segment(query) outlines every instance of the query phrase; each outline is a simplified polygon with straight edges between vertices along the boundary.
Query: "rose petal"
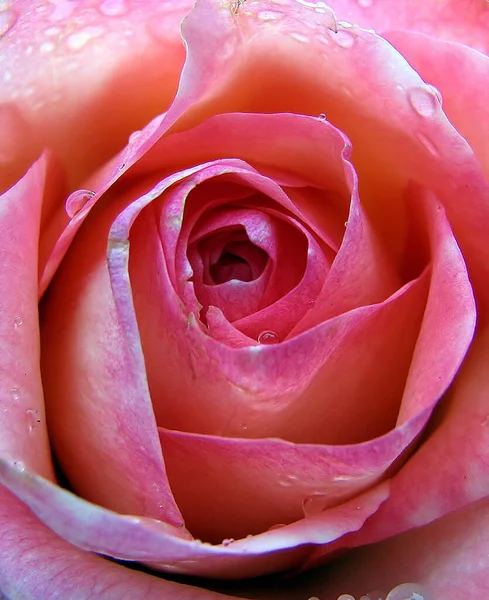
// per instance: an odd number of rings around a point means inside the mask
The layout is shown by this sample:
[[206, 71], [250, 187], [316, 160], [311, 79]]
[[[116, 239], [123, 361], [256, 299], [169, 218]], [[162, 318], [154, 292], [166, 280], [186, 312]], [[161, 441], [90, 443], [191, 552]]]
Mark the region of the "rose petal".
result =
[[2, 456], [23, 462], [30, 468], [50, 479], [54, 480], [43, 401], [43, 391], [39, 366], [39, 329], [37, 299], [37, 259], [40, 217], [50, 159], [49, 155], [44, 154], [15, 185], [0, 197], [0, 228], [2, 232], [0, 239], [0, 285], [2, 292], [0, 296], [0, 334], [2, 341], [0, 356], [1, 387], [0, 402], [4, 425], [0, 431], [0, 451]]
[[0, 490], [0, 529], [2, 533], [0, 545], [0, 591], [9, 598], [34, 598], [45, 597], [62, 599], [73, 598], [80, 600], [119, 600], [123, 598], [154, 600], [168, 599], [183, 600], [224, 600], [231, 597], [172, 582], [130, 569], [76, 548], [60, 538], [50, 529], [39, 521], [26, 506], [2, 486]]
[[489, 25], [489, 10], [486, 3], [472, 0], [445, 0], [441, 3], [437, 0], [398, 0], [394, 3], [389, 0], [328, 0], [328, 5], [334, 9], [337, 18], [359, 24], [362, 27], [374, 29], [383, 35], [386, 30], [401, 29], [429, 34], [436, 38], [461, 43], [487, 53], [489, 52], [489, 45], [487, 37], [487, 29]]
[[[101, 220], [93, 220], [86, 229], [88, 237], [79, 236], [72, 246], [53, 282], [42, 308], [42, 372], [49, 416], [51, 440], [63, 469], [78, 493], [121, 512], [157, 516], [177, 526], [182, 524], [178, 509], [175, 505], [167, 481], [147, 385], [143, 359], [138, 353], [138, 335], [126, 330], [113, 300], [120, 283], [115, 273], [110, 281], [105, 258], [109, 226], [113, 218], [109, 211]], [[110, 247], [109, 256], [115, 261], [124, 259], [124, 248]]]
[[386, 37], [408, 60], [427, 82], [436, 86], [443, 96], [443, 109], [457, 130], [468, 140], [485, 170], [486, 176], [489, 176], [489, 146], [487, 142], [489, 135], [489, 120], [488, 115], [489, 93], [485, 84], [489, 77], [489, 58], [467, 47], [433, 38], [419, 33], [402, 31], [387, 31]]

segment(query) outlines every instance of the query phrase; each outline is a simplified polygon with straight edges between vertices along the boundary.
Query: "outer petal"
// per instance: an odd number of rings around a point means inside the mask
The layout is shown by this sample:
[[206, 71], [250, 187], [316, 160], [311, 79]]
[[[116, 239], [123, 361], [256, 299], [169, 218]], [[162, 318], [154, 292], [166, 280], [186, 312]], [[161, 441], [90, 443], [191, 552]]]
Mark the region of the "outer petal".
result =
[[329, 0], [328, 3], [334, 10], [338, 19], [350, 21], [368, 29], [373, 28], [381, 34], [390, 29], [401, 29], [422, 32], [438, 38], [461, 43], [487, 53], [489, 52], [489, 43], [487, 35], [487, 30], [489, 26], [489, 7], [486, 2], [477, 0], [397, 0], [393, 2], [389, 0]]
[[489, 175], [489, 88], [486, 84], [489, 79], [489, 57], [469, 48], [458, 44], [435, 39], [420, 33], [400, 31], [387, 31], [386, 37], [406, 58], [428, 83], [435, 85], [443, 96], [443, 109], [456, 128], [470, 143], [482, 165], [487, 177]]
[[36, 518], [29, 509], [2, 486], [0, 490], [0, 590], [9, 599], [48, 598], [52, 600], [147, 600], [224, 600], [231, 597], [193, 587], [166, 581], [157, 577], [132, 570], [77, 548], [60, 538]]
[[40, 218], [49, 159], [46, 154], [37, 162], [17, 184], [0, 197], [0, 316], [0, 409], [2, 413], [2, 426], [0, 430], [0, 452], [2, 456], [22, 461], [35, 471], [54, 480], [45, 418], [41, 377], [39, 366], [39, 331], [37, 297], [37, 260]]
[[0, 187], [16, 180], [27, 167], [26, 161], [43, 146], [51, 147], [62, 159], [73, 185], [77, 184], [94, 168], [102, 164], [126, 143], [128, 135], [168, 107], [175, 92], [184, 58], [184, 50], [179, 34], [179, 23], [193, 3], [185, 0], [177, 2], [149, 0], [142, 4], [137, 0], [126, 0], [117, 5], [103, 0], [52, 3], [47, 0], [39, 1], [34, 8], [30, 0], [16, 0], [5, 4], [6, 8], [2, 13], [2, 33], [7, 30], [0, 40], [0, 62], [3, 79], [0, 89], [0, 118], [9, 110], [8, 129], [2, 129], [1, 145], [13, 150], [3, 169]]

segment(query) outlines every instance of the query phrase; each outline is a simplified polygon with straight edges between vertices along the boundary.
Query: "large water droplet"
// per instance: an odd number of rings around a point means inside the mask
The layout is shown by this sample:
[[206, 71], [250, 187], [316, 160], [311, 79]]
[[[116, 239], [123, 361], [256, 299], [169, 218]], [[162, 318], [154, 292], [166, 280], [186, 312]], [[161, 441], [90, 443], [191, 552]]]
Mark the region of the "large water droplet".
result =
[[21, 461], [14, 461], [13, 463], [13, 467], [18, 471], [22, 473], [23, 472], [26, 470], [25, 464]]
[[87, 203], [95, 194], [95, 192], [83, 189], [79, 189], [72, 193], [68, 198], [65, 205], [65, 209], [68, 216], [72, 218], [82, 210]]
[[20, 327], [23, 323], [23, 321], [22, 317], [18, 315], [14, 319], [14, 326], [16, 329]]
[[408, 100], [415, 112], [421, 116], [426, 117], [432, 116], [439, 107], [440, 103], [436, 95], [430, 90], [425, 87], [419, 87], [409, 90], [408, 95]]
[[348, 594], [342, 594], [339, 598], [338, 596], [338, 600], [355, 600], [355, 599], [352, 595]]
[[258, 337], [258, 342], [261, 344], [274, 344], [279, 342], [279, 340], [278, 336], [275, 332], [268, 330], [267, 331], [263, 331]]
[[67, 44], [70, 50], [77, 51], [84, 47], [87, 43], [103, 34], [105, 30], [102, 26], [89, 26], [76, 33], [70, 35], [67, 40]]
[[339, 46], [343, 48], [349, 48], [353, 46], [355, 42], [355, 38], [352, 33], [343, 29], [341, 29], [336, 32], [332, 32], [331, 39]]
[[8, 10], [4, 12], [0, 12], [0, 38], [2, 38], [13, 26], [17, 20], [17, 14], [12, 11]]
[[326, 507], [328, 503], [328, 497], [323, 494], [315, 493], [310, 495], [305, 498], [302, 504], [303, 511], [306, 518], [315, 517], [322, 513]]
[[99, 9], [101, 13], [107, 16], [120, 16], [126, 14], [127, 8], [124, 0], [105, 0], [100, 4]]
[[27, 408], [26, 413], [28, 420], [28, 427], [29, 433], [33, 433], [32, 432], [36, 426], [38, 426], [41, 422], [41, 414], [39, 410], [40, 409], [28, 409]]
[[418, 584], [412, 583], [406, 583], [398, 586], [391, 590], [387, 596], [385, 600], [432, 600], [432, 597], [428, 590], [422, 586]]

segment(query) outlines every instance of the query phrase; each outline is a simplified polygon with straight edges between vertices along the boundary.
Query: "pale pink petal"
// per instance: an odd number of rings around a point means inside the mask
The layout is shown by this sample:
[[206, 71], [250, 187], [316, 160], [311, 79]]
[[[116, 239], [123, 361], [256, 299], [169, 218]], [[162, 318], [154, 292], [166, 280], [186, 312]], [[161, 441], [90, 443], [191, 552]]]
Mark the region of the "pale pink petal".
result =
[[[177, 526], [183, 525], [173, 500], [166, 476], [142, 359], [138, 352], [138, 333], [128, 332], [114, 300], [121, 285], [117, 275], [109, 276], [106, 254], [109, 227], [115, 215], [107, 210], [99, 220], [91, 219], [75, 241], [50, 287], [48, 296], [42, 306], [41, 327], [43, 380], [52, 442], [63, 470], [78, 493], [96, 502], [122, 512], [159, 517]], [[113, 261], [124, 260], [124, 247], [111, 246], [108, 252]], [[128, 293], [121, 301], [132, 301]], [[119, 208], [115, 205], [110, 208], [117, 214]]]
[[80, 600], [156, 600], [166, 599], [185, 600], [224, 600], [229, 597], [194, 587], [166, 581], [160, 578], [133, 570], [77, 548], [59, 537], [45, 525], [39, 521], [25, 505], [2, 486], [0, 490], [0, 528], [2, 532], [0, 543], [0, 592], [8, 598], [49, 598], [53, 600], [66, 600], [70, 598]]
[[480, 2], [476, 0], [445, 0], [441, 2], [437, 0], [397, 0], [393, 2], [389, 0], [328, 0], [327, 4], [334, 9], [337, 19], [350, 21], [368, 29], [375, 29], [381, 36], [386, 30], [401, 29], [429, 34], [434, 37], [467, 45], [489, 54], [489, 43], [487, 35], [487, 30], [489, 26], [489, 8], [486, 2]]
[[14, 149], [14, 165], [23, 164], [25, 169], [34, 152], [49, 146], [62, 160], [74, 189], [86, 176], [125, 145], [130, 134], [144, 125], [153, 117], [167, 109], [175, 93], [184, 59], [184, 48], [180, 38], [179, 23], [192, 6], [192, 1], [149, 0], [142, 11], [138, 0], [126, 0], [115, 13], [103, 0], [54, 3], [42, 0], [34, 8], [29, 0], [17, 0], [2, 13], [2, 29], [8, 27], [0, 42], [3, 80], [0, 90], [0, 106], [15, 106], [17, 124], [8, 130], [8, 141], [4, 137], [6, 130], [2, 130], [2, 145]]
[[303, 544], [304, 540], [313, 544], [336, 539], [349, 532], [358, 530], [386, 498], [388, 494], [388, 484], [383, 484], [360, 497], [345, 503], [318, 517], [306, 519], [287, 528], [276, 529], [259, 536], [217, 546], [203, 543], [199, 540], [186, 540], [174, 536], [172, 527], [150, 518], [121, 515], [89, 503], [17, 465], [12, 465], [0, 458], [0, 480], [30, 507], [34, 513], [55, 532], [69, 542], [81, 548], [124, 560], [136, 560], [167, 572], [240, 579], [293, 568], [307, 557], [312, 547]]
[[489, 137], [489, 93], [487, 82], [489, 75], [489, 57], [467, 47], [433, 38], [419, 33], [402, 31], [387, 31], [386, 37], [407, 59], [414, 68], [418, 71], [425, 81], [436, 86], [441, 93], [443, 101], [443, 109], [454, 126], [470, 143], [482, 165], [487, 176], [489, 176], [489, 145], [487, 141]]
[[0, 430], [0, 451], [3, 457], [22, 461], [35, 471], [50, 479], [54, 478], [47, 433], [39, 359], [39, 328], [37, 298], [37, 258], [41, 209], [45, 191], [46, 174], [49, 168], [50, 157], [45, 153], [14, 186], [0, 197], [0, 280], [0, 338], [2, 342], [0, 354], [0, 372], [1, 376], [0, 407], [3, 425]]

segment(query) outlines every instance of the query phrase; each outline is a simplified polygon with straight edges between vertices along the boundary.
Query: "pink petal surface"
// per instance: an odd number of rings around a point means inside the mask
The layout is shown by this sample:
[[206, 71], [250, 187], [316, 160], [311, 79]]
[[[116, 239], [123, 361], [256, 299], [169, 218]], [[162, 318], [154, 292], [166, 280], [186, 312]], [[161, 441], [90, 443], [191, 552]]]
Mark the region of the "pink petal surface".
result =
[[196, 540], [187, 540], [174, 536], [167, 525], [151, 518], [122, 515], [91, 504], [36, 475], [28, 472], [20, 464], [12, 465], [0, 458], [0, 481], [27, 504], [37, 516], [55, 532], [69, 542], [81, 548], [121, 559], [143, 562], [169, 572], [187, 573], [217, 578], [244, 578], [292, 568], [309, 554], [310, 548], [303, 546], [304, 541], [317, 543], [318, 537], [335, 539], [360, 528], [367, 517], [377, 510], [388, 494], [388, 485], [378, 486], [374, 491], [337, 507], [319, 521], [312, 519], [296, 528], [292, 525], [289, 532], [278, 530], [230, 544], [215, 546]]
[[0, 547], [0, 592], [8, 598], [48, 598], [55, 600], [158, 600], [164, 598], [179, 600], [224, 600], [231, 597], [198, 588], [166, 581], [150, 575], [130, 570], [123, 566], [77, 548], [60, 538], [51, 530], [37, 519], [27, 507], [2, 486], [0, 490], [0, 528], [2, 532]]
[[[89, 224], [90, 252], [83, 237], [74, 242], [50, 290], [42, 309], [42, 368], [51, 439], [63, 468], [78, 492], [91, 499], [119, 511], [158, 517], [180, 527], [182, 522], [168, 485], [147, 385], [142, 357], [138, 355], [137, 336], [126, 331], [113, 301], [105, 255], [109, 225], [113, 217], [109, 212], [107, 219]], [[118, 261], [118, 248], [111, 248], [113, 260]], [[112, 283], [116, 294], [118, 282], [116, 278]]]
[[143, 12], [138, 0], [126, 0], [115, 13], [103, 0], [54, 3], [42, 0], [34, 8], [29, 0], [16, 0], [8, 3], [2, 15], [2, 38], [0, 42], [0, 58], [1, 70], [4, 77], [0, 91], [0, 115], [14, 107], [15, 115], [8, 118], [9, 128], [3, 130], [2, 143], [10, 154], [1, 175], [7, 174], [11, 182], [21, 175], [40, 147], [50, 147], [61, 158], [73, 186], [79, 185], [92, 169], [97, 167], [123, 147], [129, 135], [168, 107], [175, 92], [184, 58], [184, 48], [179, 35], [179, 24], [193, 2], [147, 1]]
[[289, 579], [289, 589], [277, 589], [274, 580], [267, 584], [244, 584], [238, 588], [231, 585], [219, 587], [230, 593], [236, 593], [247, 598], [274, 600], [298, 600], [312, 596], [327, 600], [336, 600], [340, 594], [350, 594], [358, 599], [374, 590], [387, 591], [403, 582], [411, 581], [418, 582], [418, 591], [425, 590], [427, 600], [462, 600], [487, 598], [489, 592], [488, 525], [489, 505], [488, 500], [484, 499], [446, 516], [428, 525], [397, 536], [380, 543], [359, 548], [331, 564]]
[[0, 431], [0, 451], [3, 457], [22, 461], [35, 471], [54, 481], [43, 401], [43, 391], [39, 366], [39, 334], [37, 296], [37, 256], [41, 210], [50, 158], [46, 153], [29, 170], [19, 182], [0, 197], [0, 262], [2, 266], [0, 273], [0, 335], [2, 342], [2, 349], [0, 353], [0, 370], [1, 376], [0, 407], [4, 425]]
[[389, 0], [329, 0], [327, 4], [334, 9], [337, 19], [350, 21], [368, 29], [374, 29], [383, 35], [386, 30], [401, 29], [429, 34], [434, 37], [467, 45], [489, 54], [489, 43], [487, 37], [487, 29], [489, 25], [489, 8], [486, 3], [475, 0], [445, 0], [441, 3], [437, 0], [398, 0], [394, 3]]
[[386, 37], [406, 58], [428, 83], [435, 85], [443, 96], [443, 109], [454, 126], [470, 143], [482, 165], [487, 177], [489, 173], [489, 146], [487, 142], [489, 135], [489, 123], [488, 114], [489, 92], [486, 82], [489, 76], [489, 57], [467, 47], [441, 40], [435, 39], [420, 33], [401, 31], [387, 31]]

